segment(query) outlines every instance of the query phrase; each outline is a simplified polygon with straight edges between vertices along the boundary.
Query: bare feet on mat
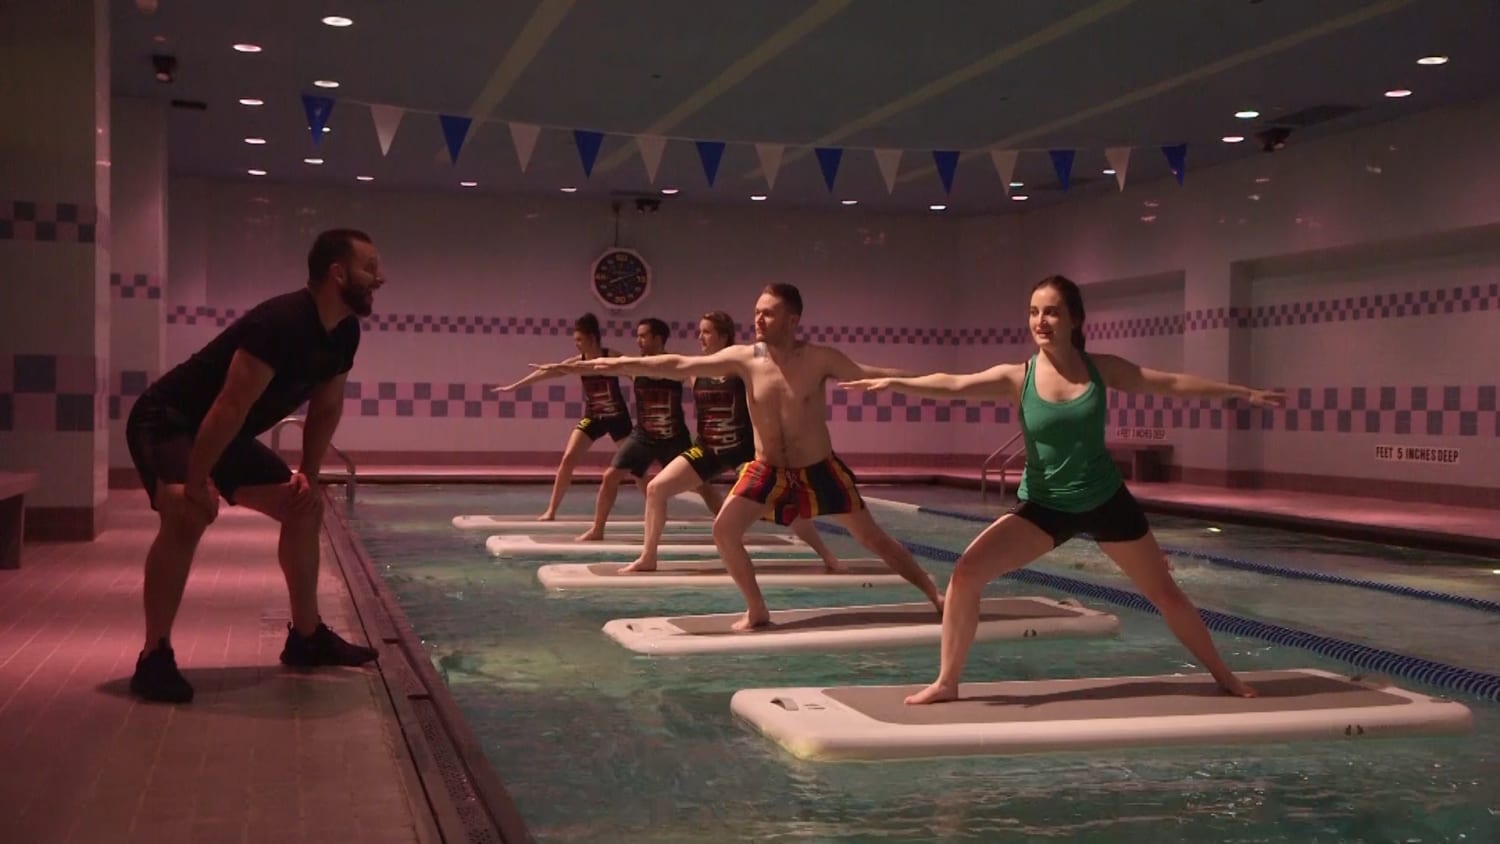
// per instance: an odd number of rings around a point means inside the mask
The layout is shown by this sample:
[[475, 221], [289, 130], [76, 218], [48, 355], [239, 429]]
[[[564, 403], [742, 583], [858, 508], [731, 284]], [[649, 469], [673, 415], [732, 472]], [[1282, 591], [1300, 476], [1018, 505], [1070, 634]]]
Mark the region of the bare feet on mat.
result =
[[769, 627], [771, 623], [768, 610], [755, 615], [747, 612], [745, 616], [731, 625], [731, 630], [737, 632], [749, 632], [758, 629]]
[[591, 529], [576, 537], [575, 541], [581, 542], [600, 541], [604, 538], [603, 531]]
[[905, 698], [904, 702], [908, 705], [920, 705], [952, 701], [958, 699], [958, 689], [956, 685], [947, 685], [935, 682], [923, 690]]
[[657, 570], [657, 560], [647, 560], [643, 558], [639, 558], [619, 570], [619, 574], [650, 572]]
[[1258, 697], [1258, 694], [1252, 687], [1245, 683], [1236, 676], [1232, 675], [1226, 680], [1219, 680], [1219, 686], [1228, 694], [1244, 698], [1253, 698]]

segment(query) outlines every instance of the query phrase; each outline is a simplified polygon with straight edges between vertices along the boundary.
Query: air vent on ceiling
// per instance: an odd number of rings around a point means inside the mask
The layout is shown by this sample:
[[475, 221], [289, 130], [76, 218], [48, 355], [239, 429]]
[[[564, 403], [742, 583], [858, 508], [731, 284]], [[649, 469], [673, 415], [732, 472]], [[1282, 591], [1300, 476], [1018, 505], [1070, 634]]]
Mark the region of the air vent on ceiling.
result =
[[1275, 124], [1297, 128], [1304, 128], [1341, 118], [1363, 110], [1363, 107], [1357, 106], [1328, 104], [1309, 107], [1293, 113], [1277, 117]]
[[177, 99], [172, 99], [170, 105], [175, 108], [198, 111], [206, 111], [208, 107], [204, 101]]

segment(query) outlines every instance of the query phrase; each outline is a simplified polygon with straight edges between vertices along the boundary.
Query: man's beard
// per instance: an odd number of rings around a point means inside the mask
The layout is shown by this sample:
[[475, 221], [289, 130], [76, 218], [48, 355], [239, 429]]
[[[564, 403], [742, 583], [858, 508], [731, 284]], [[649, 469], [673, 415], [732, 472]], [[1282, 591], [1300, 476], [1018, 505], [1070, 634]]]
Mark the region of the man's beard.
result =
[[341, 299], [348, 308], [356, 315], [362, 318], [370, 316], [373, 309], [373, 293], [367, 289], [358, 287], [345, 283], [340, 288]]

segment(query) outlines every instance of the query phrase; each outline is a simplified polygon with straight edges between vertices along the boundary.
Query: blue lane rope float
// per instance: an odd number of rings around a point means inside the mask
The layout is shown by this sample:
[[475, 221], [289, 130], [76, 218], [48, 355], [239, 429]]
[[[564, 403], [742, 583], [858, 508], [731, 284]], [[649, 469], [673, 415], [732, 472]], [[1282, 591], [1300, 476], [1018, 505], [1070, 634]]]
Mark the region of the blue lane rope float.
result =
[[[1415, 599], [1444, 603], [1500, 615], [1500, 602], [1480, 598], [1376, 581], [1228, 557], [1209, 553], [1163, 546], [1162, 550], [1169, 555], [1206, 562], [1223, 567], [1292, 579], [1321, 582], [1387, 593]], [[996, 518], [946, 509], [917, 506], [916, 512], [973, 522], [990, 523]]]
[[[1473, 670], [1221, 612], [1200, 609], [1200, 615], [1211, 630], [1309, 650], [1326, 657], [1346, 662], [1368, 671], [1406, 679], [1500, 703], [1500, 675]], [[1081, 595], [1152, 614], [1159, 614], [1154, 605], [1136, 592], [1054, 574], [1024, 568], [1002, 576], [1020, 581]], [[960, 552], [921, 543], [897, 540], [912, 553], [933, 560], [952, 563], [957, 561]], [[818, 530], [849, 537], [847, 529], [817, 520]]]

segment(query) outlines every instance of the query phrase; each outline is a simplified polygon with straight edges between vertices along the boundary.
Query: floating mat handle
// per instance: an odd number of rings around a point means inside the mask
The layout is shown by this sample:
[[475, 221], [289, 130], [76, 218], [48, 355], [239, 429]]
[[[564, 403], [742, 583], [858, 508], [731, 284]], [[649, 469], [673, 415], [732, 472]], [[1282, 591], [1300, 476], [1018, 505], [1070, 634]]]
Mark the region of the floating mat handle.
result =
[[771, 699], [770, 703], [779, 706], [785, 710], [794, 712], [800, 710], [797, 704], [793, 699], [778, 696]]

